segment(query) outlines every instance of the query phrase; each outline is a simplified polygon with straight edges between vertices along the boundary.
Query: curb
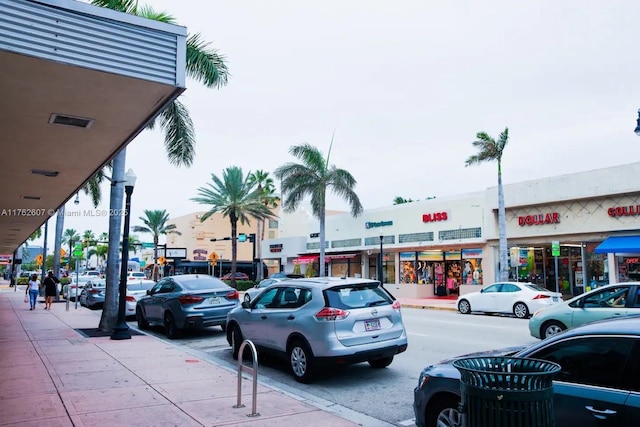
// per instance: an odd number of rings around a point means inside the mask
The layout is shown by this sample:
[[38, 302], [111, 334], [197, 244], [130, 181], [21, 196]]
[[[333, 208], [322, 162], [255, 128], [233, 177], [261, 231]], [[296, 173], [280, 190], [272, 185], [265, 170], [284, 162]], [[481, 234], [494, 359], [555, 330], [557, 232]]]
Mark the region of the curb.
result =
[[421, 309], [438, 310], [452, 311], [456, 311], [458, 310], [454, 307], [437, 306], [427, 305], [422, 305], [406, 304], [402, 304], [402, 307], [411, 308]]

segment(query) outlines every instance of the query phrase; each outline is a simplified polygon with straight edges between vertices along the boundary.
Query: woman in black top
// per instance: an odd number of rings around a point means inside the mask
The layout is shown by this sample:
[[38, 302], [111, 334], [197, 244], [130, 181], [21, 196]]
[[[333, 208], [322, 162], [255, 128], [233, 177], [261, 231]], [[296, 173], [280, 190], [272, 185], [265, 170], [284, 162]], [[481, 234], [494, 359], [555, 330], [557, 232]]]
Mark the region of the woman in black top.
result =
[[54, 276], [52, 271], [49, 271], [47, 276], [44, 281], [45, 293], [45, 309], [50, 310], [53, 302], [53, 298], [56, 296], [56, 292], [57, 284], [60, 281]]

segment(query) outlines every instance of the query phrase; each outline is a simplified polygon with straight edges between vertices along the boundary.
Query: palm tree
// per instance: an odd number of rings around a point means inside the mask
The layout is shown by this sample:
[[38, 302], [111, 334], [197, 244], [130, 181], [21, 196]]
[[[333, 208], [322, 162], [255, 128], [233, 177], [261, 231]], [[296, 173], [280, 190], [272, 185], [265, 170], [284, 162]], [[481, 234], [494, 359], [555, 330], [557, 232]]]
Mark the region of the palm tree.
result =
[[107, 255], [108, 247], [107, 245], [97, 245], [96, 248], [96, 255], [98, 258], [99, 265], [101, 266], [103, 265]]
[[293, 212], [298, 206], [305, 196], [310, 196], [313, 215], [320, 220], [320, 246], [319, 277], [325, 277], [325, 226], [326, 204], [326, 191], [330, 190], [347, 201], [350, 206], [352, 216], [356, 217], [362, 213], [363, 208], [354, 188], [357, 182], [349, 172], [329, 164], [330, 153], [333, 142], [333, 138], [325, 161], [321, 152], [315, 147], [307, 143], [291, 147], [289, 153], [302, 161], [302, 164], [294, 163], [288, 163], [278, 168], [275, 172], [276, 177], [281, 180], [281, 188], [283, 196], [283, 209], [287, 212]]
[[[272, 208], [276, 208], [280, 199], [275, 194], [275, 188], [273, 179], [269, 175], [269, 173], [261, 170], [258, 170], [248, 175], [248, 181], [250, 185], [257, 185], [257, 190], [260, 194], [260, 197], [264, 204]], [[262, 279], [263, 269], [262, 267], [263, 263], [262, 258], [261, 243], [264, 237], [266, 227], [265, 224], [265, 219], [257, 219], [256, 243], [257, 251], [257, 257], [260, 261], [256, 279], [258, 281]]]
[[[71, 260], [74, 245], [80, 241], [80, 236], [75, 229], [66, 229], [62, 235], [61, 243], [66, 243], [69, 247], [68, 255], [70, 267], [72, 265]], [[71, 267], [74, 268], [76, 267]]]
[[[192, 164], [195, 153], [195, 134], [193, 124], [186, 107], [176, 99], [159, 114], [159, 123], [165, 134], [165, 145], [170, 163], [179, 166]], [[219, 88], [227, 83], [228, 71], [223, 57], [202, 40], [199, 34], [187, 36], [186, 47], [186, 74], [190, 77], [210, 88]], [[105, 301], [99, 327], [101, 330], [112, 331], [117, 319], [117, 298], [119, 275], [116, 263], [107, 263], [107, 283]], [[154, 11], [151, 7], [138, 5], [138, 0], [91, 0], [92, 4], [158, 21], [175, 24], [175, 19], [167, 14]], [[126, 149], [122, 149], [113, 159], [111, 176], [110, 209], [116, 211], [123, 207], [123, 182], [126, 159]], [[109, 221], [109, 244], [108, 259], [117, 259], [120, 244], [121, 216], [113, 214]], [[95, 175], [92, 179], [97, 180], [98, 184], [91, 187], [100, 190], [100, 175]], [[154, 121], [148, 127], [154, 128]]]
[[154, 253], [154, 268], [153, 272], [154, 276], [154, 280], [158, 281], [158, 272], [156, 266], [157, 266], [159, 237], [161, 235], [173, 234], [182, 235], [176, 228], [175, 224], [166, 224], [169, 219], [169, 215], [166, 210], [144, 210], [144, 216], [138, 218], [146, 225], [142, 226], [133, 226], [133, 232], [149, 233], [153, 235]]
[[499, 136], [497, 141], [485, 132], [478, 132], [476, 136], [477, 140], [472, 143], [479, 153], [469, 157], [465, 162], [465, 166], [474, 165], [489, 161], [490, 162], [496, 161], [498, 166], [498, 213], [499, 235], [500, 281], [507, 281], [509, 276], [508, 261], [506, 223], [505, 206], [502, 179], [501, 164], [504, 150], [508, 142], [509, 137], [508, 132], [508, 128], [506, 128]]
[[264, 203], [262, 191], [258, 191], [256, 181], [249, 178], [250, 174], [245, 178], [241, 167], [233, 166], [223, 170], [222, 179], [211, 173], [212, 181], [205, 187], [198, 188], [198, 197], [192, 198], [194, 202], [210, 205], [210, 209], [199, 219], [203, 222], [215, 213], [222, 213], [223, 217], [228, 217], [231, 225], [232, 258], [231, 269], [231, 287], [236, 287], [235, 275], [237, 271], [237, 222], [250, 225], [250, 218], [254, 218], [259, 221], [264, 219], [271, 218], [273, 214], [268, 206]]

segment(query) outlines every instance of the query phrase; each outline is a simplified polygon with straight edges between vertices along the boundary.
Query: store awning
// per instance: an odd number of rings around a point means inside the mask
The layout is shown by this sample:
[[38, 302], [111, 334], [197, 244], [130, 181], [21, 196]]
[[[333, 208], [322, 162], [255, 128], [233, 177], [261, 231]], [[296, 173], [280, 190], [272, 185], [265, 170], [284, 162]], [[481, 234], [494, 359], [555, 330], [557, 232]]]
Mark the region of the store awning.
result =
[[596, 253], [640, 253], [640, 236], [619, 236], [617, 237], [609, 237], [596, 247], [594, 251]]
[[325, 259], [328, 261], [333, 260], [339, 260], [350, 259], [354, 258], [359, 254], [353, 253], [348, 253], [346, 254], [335, 254], [325, 255]]
[[320, 257], [317, 255], [302, 255], [304, 256], [300, 256], [293, 261], [296, 262], [300, 264], [306, 264], [314, 261], [318, 259]]

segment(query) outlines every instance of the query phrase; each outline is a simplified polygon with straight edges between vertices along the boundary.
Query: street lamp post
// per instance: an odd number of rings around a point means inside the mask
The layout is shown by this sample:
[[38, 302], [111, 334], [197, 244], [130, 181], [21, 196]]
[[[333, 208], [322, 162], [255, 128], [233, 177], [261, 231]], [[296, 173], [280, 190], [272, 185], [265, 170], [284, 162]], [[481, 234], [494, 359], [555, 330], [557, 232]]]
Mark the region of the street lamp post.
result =
[[640, 110], [639, 108], [638, 113], [637, 125], [635, 129], [635, 133], [639, 136], [640, 136]]
[[380, 235], [380, 250], [378, 264], [378, 279], [382, 285], [383, 283], [383, 240], [384, 236]]
[[122, 257], [121, 265], [119, 291], [118, 310], [118, 316], [117, 323], [111, 336], [111, 339], [118, 340], [131, 339], [131, 335], [125, 318], [126, 300], [126, 290], [129, 248], [129, 238], [130, 218], [131, 198], [136, 180], [136, 176], [130, 168], [124, 176], [125, 192], [126, 196], [125, 203], [125, 214], [124, 221]]

